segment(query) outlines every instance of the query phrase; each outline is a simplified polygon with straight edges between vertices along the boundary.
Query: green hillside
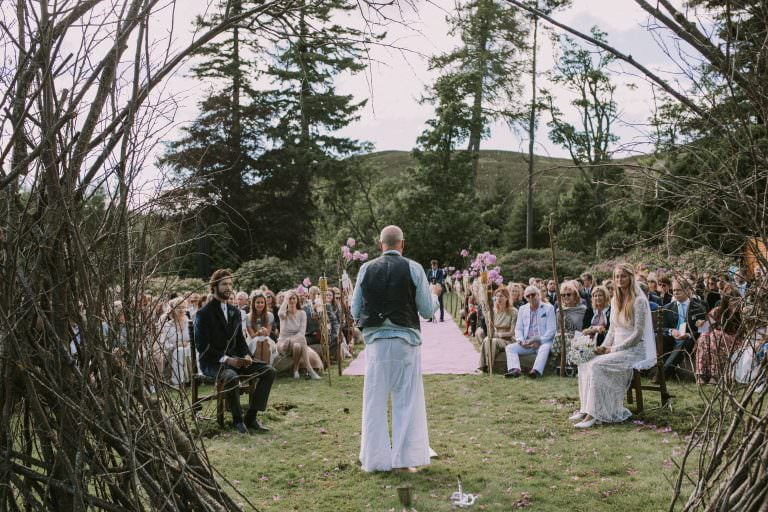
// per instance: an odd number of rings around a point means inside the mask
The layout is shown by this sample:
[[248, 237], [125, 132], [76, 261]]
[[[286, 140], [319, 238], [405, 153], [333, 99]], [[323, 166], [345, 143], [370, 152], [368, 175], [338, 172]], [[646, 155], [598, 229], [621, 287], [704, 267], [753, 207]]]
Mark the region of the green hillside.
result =
[[[525, 194], [527, 183], [527, 175], [528, 171], [527, 154], [511, 151], [481, 150], [478, 183], [480, 196], [514, 194]], [[535, 177], [534, 185], [537, 191], [552, 192], [554, 197], [578, 171], [570, 167], [572, 162], [566, 159], [537, 156], [535, 162]], [[379, 170], [385, 175], [400, 174], [408, 167], [416, 164], [409, 151], [380, 151], [363, 156], [363, 160]], [[450, 189], [450, 183], [446, 183], [448, 192]]]

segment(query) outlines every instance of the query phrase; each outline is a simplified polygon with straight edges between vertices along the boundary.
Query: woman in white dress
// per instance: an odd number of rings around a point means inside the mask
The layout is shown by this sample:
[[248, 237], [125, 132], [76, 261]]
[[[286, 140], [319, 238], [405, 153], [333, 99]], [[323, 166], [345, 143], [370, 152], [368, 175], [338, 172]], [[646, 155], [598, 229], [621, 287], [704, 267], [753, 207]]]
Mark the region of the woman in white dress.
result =
[[601, 346], [595, 349], [596, 357], [578, 367], [580, 410], [570, 417], [570, 421], [577, 421], [576, 428], [588, 428], [599, 422], [607, 423], [624, 421], [632, 415], [624, 406], [624, 396], [631, 382], [634, 369], [642, 370], [652, 367], [656, 361], [656, 353], [654, 336], [648, 300], [636, 282], [634, 269], [628, 264], [618, 264], [614, 271], [614, 283], [615, 289], [611, 306], [610, 326], [605, 340]]
[[185, 311], [185, 301], [181, 296], [171, 300], [169, 311], [161, 326], [160, 336], [166, 360], [170, 362], [172, 384], [177, 385], [187, 382], [189, 378], [189, 361], [191, 357], [190, 336], [188, 321]]

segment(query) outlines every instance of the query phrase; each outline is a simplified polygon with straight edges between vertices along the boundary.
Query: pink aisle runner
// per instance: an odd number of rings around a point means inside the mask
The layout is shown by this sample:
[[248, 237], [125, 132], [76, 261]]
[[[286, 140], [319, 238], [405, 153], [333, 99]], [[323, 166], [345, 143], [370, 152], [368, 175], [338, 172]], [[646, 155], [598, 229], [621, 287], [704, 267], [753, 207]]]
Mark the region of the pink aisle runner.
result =
[[[446, 311], [445, 316], [445, 322], [431, 323], [421, 319], [422, 354], [422, 374], [473, 374], [477, 373], [479, 354], [472, 344], [462, 333]], [[344, 371], [343, 375], [352, 376], [365, 374], [365, 349], [350, 364]]]

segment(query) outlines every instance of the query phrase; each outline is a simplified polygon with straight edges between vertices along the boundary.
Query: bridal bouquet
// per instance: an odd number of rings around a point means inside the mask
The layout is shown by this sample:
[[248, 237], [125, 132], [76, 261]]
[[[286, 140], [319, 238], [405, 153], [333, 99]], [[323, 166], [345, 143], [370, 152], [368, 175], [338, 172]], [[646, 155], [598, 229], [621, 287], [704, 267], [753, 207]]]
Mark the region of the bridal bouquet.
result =
[[568, 360], [571, 364], [578, 365], [587, 362], [596, 356], [594, 353], [596, 346], [595, 341], [592, 337], [576, 332], [570, 343], [567, 353]]

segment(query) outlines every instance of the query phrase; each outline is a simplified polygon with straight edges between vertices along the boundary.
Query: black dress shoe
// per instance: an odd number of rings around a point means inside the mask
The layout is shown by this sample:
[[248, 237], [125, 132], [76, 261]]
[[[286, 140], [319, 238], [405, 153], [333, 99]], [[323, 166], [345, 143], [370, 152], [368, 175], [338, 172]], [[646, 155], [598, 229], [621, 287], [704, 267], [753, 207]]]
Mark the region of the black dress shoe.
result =
[[515, 378], [520, 377], [521, 373], [522, 372], [518, 369], [512, 369], [507, 371], [504, 375], [505, 378]]
[[247, 434], [248, 430], [243, 422], [238, 422], [234, 424], [234, 427], [237, 432], [241, 434]]
[[254, 430], [258, 432], [268, 432], [271, 430], [260, 423], [256, 417], [251, 419], [247, 419], [246, 423], [247, 427]]
[[536, 370], [531, 370], [527, 375], [529, 378], [536, 379], [541, 377], [541, 374]]

